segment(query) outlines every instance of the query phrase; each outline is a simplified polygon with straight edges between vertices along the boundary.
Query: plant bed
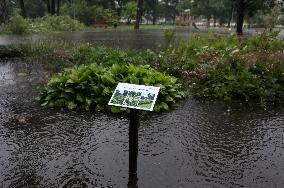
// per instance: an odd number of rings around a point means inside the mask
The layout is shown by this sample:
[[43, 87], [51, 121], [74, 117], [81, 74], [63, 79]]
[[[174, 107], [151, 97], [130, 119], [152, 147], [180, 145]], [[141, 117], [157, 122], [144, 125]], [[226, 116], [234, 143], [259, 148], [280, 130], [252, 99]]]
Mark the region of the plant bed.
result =
[[40, 91], [40, 101], [43, 106], [56, 107], [65, 107], [71, 109], [81, 109], [110, 110], [113, 112], [120, 112], [121, 108], [107, 106], [107, 105], [116, 86], [119, 82], [155, 86], [160, 87], [160, 92], [154, 111], [170, 110], [168, 109], [178, 104], [178, 102], [186, 97], [186, 93], [182, 88], [181, 84], [179, 84], [177, 79], [160, 72], [156, 71], [148, 66], [144, 66], [124, 65], [114, 64], [110, 67], [104, 67], [93, 64], [91, 65], [83, 65], [69, 69], [67, 69], [63, 72], [53, 77], [45, 88]]

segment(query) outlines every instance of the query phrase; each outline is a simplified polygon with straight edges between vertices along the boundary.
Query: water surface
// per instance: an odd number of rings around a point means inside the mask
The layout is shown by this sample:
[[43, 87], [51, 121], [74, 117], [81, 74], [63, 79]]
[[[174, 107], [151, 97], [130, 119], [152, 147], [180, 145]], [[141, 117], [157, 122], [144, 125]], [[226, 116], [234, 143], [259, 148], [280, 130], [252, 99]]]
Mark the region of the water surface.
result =
[[[88, 42], [92, 44], [102, 45], [107, 47], [127, 49], [136, 50], [141, 50], [150, 49], [154, 50], [158, 48], [157, 47], [165, 45], [164, 30], [156, 29], [148, 29], [146, 30], [103, 30], [85, 31], [67, 32], [44, 34], [38, 34], [22, 36], [16, 35], [0, 35], [0, 45], [16, 44], [20, 43], [31, 42], [35, 42], [41, 40], [61, 40], [66, 42], [77, 43], [84, 43]], [[192, 35], [197, 33], [201, 35], [208, 35], [208, 30], [206, 29], [197, 30], [186, 28], [177, 28], [172, 31], [175, 31], [175, 38], [176, 42], [183, 40], [188, 40]], [[218, 33], [222, 35], [227, 35], [230, 33], [227, 31], [219, 31]]]
[[[0, 62], [0, 187], [103, 187], [126, 188], [128, 181], [128, 115], [112, 115], [107, 113], [77, 112], [50, 109], [43, 107], [35, 100], [37, 87], [44, 85], [52, 73], [60, 71], [62, 67], [31, 61], [10, 60]], [[218, 187], [269, 187], [282, 188], [284, 184], [284, 107], [273, 107], [266, 109], [251, 105], [227, 104], [219, 102], [201, 101], [187, 99], [177, 108], [170, 112], [159, 114], [150, 114], [142, 117], [139, 132], [138, 187], [145, 188]]]

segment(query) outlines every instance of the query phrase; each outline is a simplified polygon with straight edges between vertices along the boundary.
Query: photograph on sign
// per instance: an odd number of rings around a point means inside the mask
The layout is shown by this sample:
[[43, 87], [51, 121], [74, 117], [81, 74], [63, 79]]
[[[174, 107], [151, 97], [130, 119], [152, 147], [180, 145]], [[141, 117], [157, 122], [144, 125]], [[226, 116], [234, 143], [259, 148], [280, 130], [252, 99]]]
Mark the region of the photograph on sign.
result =
[[153, 111], [154, 106], [159, 92], [160, 87], [148, 86], [131, 84], [123, 83], [119, 83], [112, 96], [109, 102], [109, 105], [117, 106], [122, 107], [138, 109], [144, 110]]

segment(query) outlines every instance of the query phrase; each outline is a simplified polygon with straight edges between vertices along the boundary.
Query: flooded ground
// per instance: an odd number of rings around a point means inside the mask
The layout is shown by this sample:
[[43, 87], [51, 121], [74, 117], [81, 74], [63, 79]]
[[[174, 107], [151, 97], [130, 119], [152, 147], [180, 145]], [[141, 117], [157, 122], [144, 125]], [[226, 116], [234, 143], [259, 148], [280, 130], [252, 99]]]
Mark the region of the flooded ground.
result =
[[[34, 42], [43, 39], [50, 38], [54, 40], [62, 40], [67, 42], [78, 43], [83, 43], [88, 42], [94, 44], [103, 45], [107, 47], [111, 47], [136, 50], [155, 49], [160, 46], [164, 44], [164, 30], [157, 30], [159, 29], [151, 30], [141, 30], [137, 31], [133, 30], [105, 30], [87, 31], [71, 32], [55, 33], [43, 35], [44, 34], [30, 35], [25, 36], [9, 35], [0, 35], [0, 45], [14, 44], [28, 42], [32, 41]], [[202, 35], [208, 35], [208, 30], [203, 29], [199, 31], [191, 29], [185, 28], [175, 28], [176, 34], [176, 41], [185, 40], [189, 39], [193, 34], [198, 33]], [[229, 35], [228, 31], [221, 31], [217, 33], [224, 35]]]
[[[128, 179], [128, 116], [86, 112], [74, 112], [48, 109], [40, 106], [36, 100], [36, 87], [44, 85], [53, 72], [58, 72], [61, 68], [55, 65], [42, 64], [32, 61], [9, 60], [0, 62], [0, 187], [41, 187], [45, 188], [54, 187], [106, 187], [123, 188], [127, 187]], [[239, 105], [230, 105], [219, 102], [204, 102], [188, 99], [183, 102], [181, 106], [168, 113], [152, 114], [142, 117], [139, 132], [138, 178], [138, 188], [144, 188], [219, 187], [253, 187], [267, 187], [280, 188], [284, 187], [284, 107], [277, 107], [266, 109], [255, 106]]]

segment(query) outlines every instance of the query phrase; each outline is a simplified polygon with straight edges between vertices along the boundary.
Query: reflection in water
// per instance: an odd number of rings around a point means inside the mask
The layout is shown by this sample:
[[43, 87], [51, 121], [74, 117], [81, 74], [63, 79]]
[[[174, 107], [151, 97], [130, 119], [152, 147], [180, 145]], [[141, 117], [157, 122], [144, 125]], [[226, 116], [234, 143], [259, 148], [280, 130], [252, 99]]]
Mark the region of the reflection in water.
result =
[[[67, 42], [78, 43], [84, 43], [89, 42], [89, 43], [102, 45], [108, 47], [127, 49], [135, 50], [156, 49], [159, 45], [163, 45], [164, 41], [164, 35], [163, 30], [138, 30], [140, 31], [132, 30], [123, 31], [119, 30], [101, 30], [103, 31], [87, 32], [71, 32], [57, 33], [41, 35], [34, 35], [22, 37], [23, 36], [0, 36], [0, 45], [15, 44], [20, 43], [31, 42], [35, 42], [41, 40], [62, 40]], [[177, 30], [176, 36], [177, 40], [185, 39], [189, 39], [189, 32], [186, 28], [185, 30]]]
[[[230, 105], [218, 102], [187, 100], [178, 108], [170, 112], [159, 114], [152, 113], [148, 116], [141, 116], [139, 132], [139, 152], [137, 164], [138, 171], [137, 178], [130, 177], [128, 166], [128, 137], [128, 115], [113, 115], [105, 113], [81, 112], [74, 112], [45, 108], [41, 107], [35, 99], [37, 86], [41, 86], [53, 72], [61, 70], [54, 65], [42, 64], [30, 62], [23, 64], [23, 62], [0, 62], [1, 75], [14, 75], [10, 77], [13, 81], [5, 82], [5, 76], [0, 77], [0, 90], [0, 187], [112, 187], [125, 188], [130, 181], [139, 179], [137, 186], [150, 188], [163, 187], [277, 187], [282, 188], [284, 184], [284, 165], [283, 161], [284, 145], [284, 107], [276, 107], [265, 110], [256, 106], [240, 105]], [[19, 72], [27, 72], [27, 76], [18, 75]]]

